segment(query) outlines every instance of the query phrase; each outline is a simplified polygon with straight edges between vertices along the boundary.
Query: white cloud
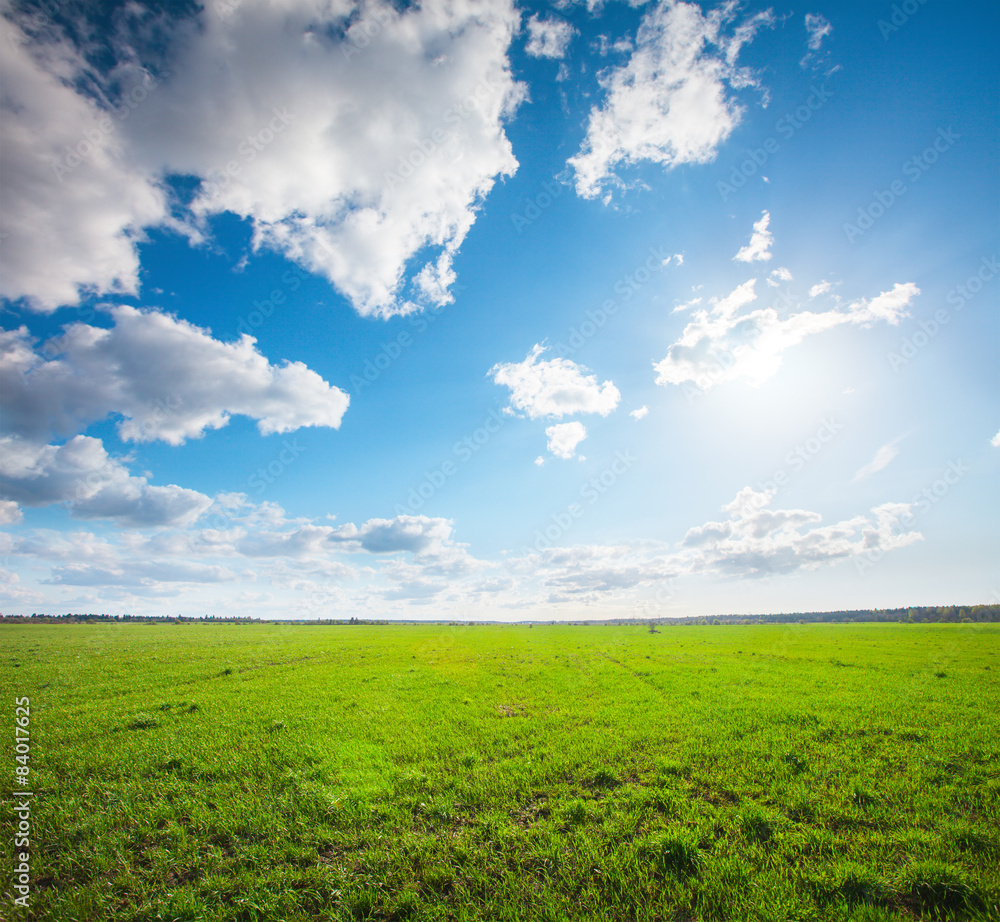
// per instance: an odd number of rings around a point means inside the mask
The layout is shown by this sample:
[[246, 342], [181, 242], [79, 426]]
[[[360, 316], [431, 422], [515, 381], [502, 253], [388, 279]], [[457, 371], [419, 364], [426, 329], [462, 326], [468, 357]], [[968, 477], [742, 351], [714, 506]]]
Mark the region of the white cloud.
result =
[[677, 305], [672, 309], [672, 313], [678, 313], [689, 309], [701, 303], [703, 298], [697, 297], [693, 299]]
[[757, 279], [751, 279], [737, 287], [733, 292], [721, 299], [711, 299], [712, 309], [712, 315], [727, 321], [733, 318], [741, 308], [753, 302], [757, 297], [754, 287]]
[[910, 513], [910, 504], [887, 503], [871, 509], [872, 517], [863, 515], [828, 526], [820, 526], [821, 515], [805, 510], [770, 510], [774, 491], [758, 492], [747, 486], [723, 510], [729, 514], [727, 519], [689, 529], [678, 557], [688, 572], [709, 572], [740, 578], [792, 573], [851, 558], [904, 547], [922, 538], [919, 532], [903, 532], [902, 525]]
[[[632, 41], [627, 37], [620, 38], [612, 42], [609, 36], [605, 33], [601, 33], [596, 36], [596, 40], [591, 40], [589, 48], [602, 58], [606, 57], [613, 53], [618, 54], [624, 54], [632, 51], [634, 47]], [[558, 3], [556, 8], [561, 8]], [[631, 3], [634, 6], [639, 4]]]
[[5, 606], [12, 605], [33, 605], [44, 601], [43, 593], [25, 589], [21, 586], [21, 579], [18, 573], [0, 567], [0, 600]]
[[[0, 532], [0, 552], [14, 559], [30, 558], [50, 565], [50, 576], [40, 582], [52, 586], [92, 586], [104, 589], [98, 598], [102, 603], [114, 599], [127, 604], [131, 594], [141, 598], [185, 596], [198, 599], [215, 584], [241, 584], [213, 596], [212, 609], [225, 608], [228, 601], [253, 587], [259, 615], [267, 598], [272, 599], [274, 613], [324, 617], [331, 607], [341, 612], [353, 602], [345, 586], [356, 583], [353, 614], [371, 613], [373, 600], [430, 598], [488, 566], [469, 555], [465, 546], [454, 541], [451, 521], [423, 516], [401, 516], [334, 528], [302, 519], [290, 520], [274, 503], [254, 504], [241, 494], [219, 495], [197, 526], [150, 532], [119, 532], [112, 543], [92, 533], [37, 532], [17, 537]], [[374, 565], [354, 567], [341, 560], [342, 554], [367, 551]], [[270, 585], [272, 595], [257, 591]]]
[[728, 4], [705, 15], [696, 4], [662, 0], [645, 14], [636, 37], [636, 46], [627, 64], [613, 69], [601, 80], [607, 96], [602, 106], [591, 110], [586, 137], [579, 153], [568, 161], [575, 171], [577, 192], [588, 199], [600, 195], [617, 168], [648, 160], [666, 168], [685, 163], [703, 163], [713, 159], [719, 146], [739, 123], [743, 110], [728, 91], [758, 85], [750, 71], [734, 66], [741, 47], [753, 38], [759, 28], [772, 22], [771, 12], [761, 13], [742, 23], [728, 36], [723, 31], [732, 18], [734, 5]]
[[16, 502], [9, 500], [0, 500], [0, 525], [7, 525], [18, 524], [23, 521], [23, 514]]
[[[584, 5], [589, 13], [600, 15], [603, 10], [605, 0], [553, 0], [553, 6], [559, 10], [564, 10], [572, 7], [575, 5]], [[641, 0], [628, 0], [630, 5], [636, 5]]]
[[262, 434], [287, 432], [305, 426], [339, 426], [350, 397], [299, 362], [272, 365], [256, 350], [253, 338], [245, 336], [233, 344], [214, 340], [208, 331], [161, 313], [119, 305], [110, 310], [116, 324], [110, 330], [76, 322], [36, 353], [26, 329], [0, 332], [0, 382], [4, 429], [39, 439], [47, 439], [51, 433], [68, 436], [112, 414], [123, 416], [118, 427], [122, 439], [141, 442], [159, 440], [175, 445], [226, 425], [232, 413], [256, 419]]
[[515, 569], [520, 570], [524, 577], [541, 578], [546, 603], [574, 602], [586, 604], [602, 600], [613, 594], [624, 594], [641, 586], [656, 583], [669, 578], [677, 573], [668, 557], [650, 553], [645, 549], [621, 545], [577, 545], [566, 548], [550, 548], [512, 562]]
[[117, 549], [107, 541], [90, 532], [66, 532], [43, 529], [35, 529], [32, 533], [12, 540], [7, 548], [2, 549], [4, 553], [37, 558], [41, 560], [60, 562], [86, 562], [101, 566], [114, 566], [118, 559]]
[[833, 27], [827, 19], [819, 14], [806, 13], [805, 18], [805, 26], [809, 36], [808, 41], [808, 47], [810, 51], [818, 51], [824, 38], [832, 33]]
[[898, 455], [899, 451], [898, 445], [894, 442], [880, 447], [871, 461], [858, 470], [853, 479], [854, 481], [858, 481], [882, 470]]
[[[144, 226], [163, 222], [167, 216], [165, 197], [153, 172], [132, 159], [126, 139], [128, 109], [105, 108], [72, 88], [73, 78], [88, 72], [85, 60], [65, 40], [34, 45], [6, 15], [1, 19], [6, 39], [0, 46], [0, 83], [4, 87], [0, 107], [3, 123], [3, 169], [0, 175], [0, 231], [4, 236], [0, 255], [0, 298], [27, 298], [35, 310], [50, 311], [63, 304], [76, 304], [81, 289], [135, 294], [138, 286], [137, 242]], [[130, 93], [135, 85], [145, 93], [142, 74], [121, 73]]]
[[271, 557], [296, 558], [322, 556], [327, 550], [327, 543], [335, 531], [334, 526], [319, 526], [311, 524], [304, 524], [287, 531], [278, 531], [267, 529], [255, 530], [244, 536], [239, 537], [234, 544], [234, 551], [248, 557]]
[[826, 280], [822, 280], [822, 281], [812, 286], [809, 290], [808, 295], [810, 299], [829, 293], [832, 289], [832, 284]]
[[393, 556], [381, 562], [378, 574], [390, 587], [368, 589], [365, 593], [389, 601], [410, 601], [414, 603], [434, 598], [444, 591], [454, 588], [458, 580], [480, 571], [487, 565], [469, 555], [466, 546], [453, 541], [453, 524], [450, 520], [423, 516], [400, 515], [392, 519], [372, 519], [359, 526], [351, 524], [338, 528], [331, 536], [330, 541], [353, 551], [362, 550], [374, 555], [394, 555], [404, 552], [413, 556], [409, 559]]
[[753, 226], [753, 231], [749, 243], [738, 251], [734, 259], [742, 262], [765, 261], [772, 259], [770, 248], [773, 243], [773, 236], [768, 229], [770, 218], [769, 212], [765, 210], [760, 218]]
[[546, 350], [545, 346], [536, 344], [521, 363], [496, 364], [488, 373], [497, 385], [509, 387], [511, 394], [510, 405], [512, 409], [525, 412], [530, 418], [561, 417], [578, 413], [596, 413], [605, 417], [619, 405], [620, 393], [611, 380], [599, 385], [596, 376], [584, 374], [588, 370], [567, 359], [557, 358], [546, 360], [539, 358]]
[[40, 444], [14, 436], [0, 436], [0, 490], [4, 498], [26, 506], [43, 506], [65, 502], [74, 517], [86, 519], [111, 519], [123, 527], [156, 527], [191, 524], [211, 506], [211, 499], [203, 494], [174, 485], [152, 487], [145, 478], [131, 475], [122, 463], [108, 455], [99, 439], [78, 435], [62, 446]]
[[907, 314], [906, 309], [914, 298], [921, 293], [919, 288], [913, 283], [896, 283], [890, 291], [881, 293], [870, 302], [860, 301], [848, 306], [848, 311], [857, 319], [852, 322], [868, 324], [876, 320], [884, 320], [893, 325], [897, 325]]
[[[18, 586], [18, 573], [9, 571], [8, 596], [21, 605], [42, 598], [23, 577], [48, 563], [49, 577], [28, 581], [51, 587], [43, 598], [63, 610], [90, 608], [125, 610], [141, 601], [182, 598], [200, 610], [237, 610], [265, 616], [330, 617], [399, 615], [410, 606], [436, 600], [449, 613], [467, 612], [469, 604], [548, 611], [549, 603], [636, 605], [644, 588], [656, 587], [658, 607], [673, 594], [672, 579], [699, 574], [736, 579], [787, 574], [905, 547], [922, 537], [902, 529], [913, 513], [909, 504], [885, 503], [864, 514], [824, 527], [818, 513], [800, 509], [771, 509], [774, 492], [759, 492], [747, 487], [724, 507], [725, 518], [692, 528], [677, 545], [646, 541], [620, 545], [581, 545], [524, 551], [496, 565], [475, 559], [455, 540], [452, 521], [424, 516], [400, 516], [333, 528], [305, 520], [288, 520], [274, 504], [252, 504], [241, 495], [218, 496], [212, 509], [228, 511], [226, 529], [209, 526], [215, 516], [204, 516], [200, 528], [150, 533], [124, 531], [109, 541], [93, 533], [36, 532], [25, 535], [0, 534], [0, 552], [15, 566], [30, 560]], [[72, 587], [95, 587], [101, 592], [82, 596], [77, 606], [64, 591]], [[339, 555], [366, 551], [363, 566], [349, 567]], [[503, 569], [499, 576], [483, 572]]]
[[406, 551], [416, 554], [438, 554], [451, 539], [453, 527], [451, 520], [422, 516], [401, 515], [391, 519], [371, 519], [361, 525], [348, 524], [333, 530], [328, 538], [335, 543], [344, 543], [355, 549], [360, 549], [375, 554], [384, 554]]
[[771, 287], [779, 287], [781, 282], [793, 281], [793, 274], [785, 267], [779, 267], [771, 271], [767, 279], [767, 284]]
[[[512, 175], [518, 164], [502, 127], [523, 97], [523, 88], [512, 79], [506, 54], [520, 15], [508, 0], [468, 0], [458, 5], [437, 0], [399, 10], [383, 0], [358, 5], [310, 0], [279, 4], [244, 0], [229, 17], [206, 16], [204, 30], [175, 63], [175, 76], [141, 113], [150, 157], [158, 155], [165, 169], [214, 178], [194, 205], [202, 215], [230, 210], [253, 221], [256, 244], [275, 248], [335, 284], [363, 315], [386, 316], [451, 301], [452, 261], [497, 177]], [[283, 131], [254, 159], [241, 155], [240, 142], [268, 130], [276, 110], [288, 119]], [[220, 171], [234, 158], [241, 170], [236, 177]], [[330, 37], [346, 25], [343, 40]], [[347, 25], [348, 13], [361, 12]]]
[[[512, 175], [518, 165], [503, 129], [525, 93], [511, 75], [506, 53], [520, 17], [510, 0], [431, 1], [399, 10], [386, 0], [293, 0], [279, 5], [261, 0], [242, 0], [220, 17], [209, 5], [192, 19], [178, 19], [164, 31], [166, 77], [97, 145], [98, 150], [60, 183], [50, 163], [82, 139], [120, 99], [111, 89], [122, 76], [135, 83], [145, 75], [130, 63], [146, 37], [122, 31], [116, 35], [120, 62], [109, 74], [96, 74], [65, 42], [45, 56], [35, 44], [6, 50], [5, 137], [11, 139], [3, 176], [4, 209], [11, 239], [4, 244], [5, 295], [31, 295], [44, 307], [76, 302], [76, 288], [134, 291], [137, 283], [136, 235], [140, 228], [166, 222], [162, 177], [179, 174], [203, 180], [191, 209], [196, 221], [228, 210], [252, 222], [254, 247], [271, 247], [331, 281], [363, 315], [388, 316], [451, 301], [452, 262], [497, 177]], [[98, 106], [70, 88], [85, 83], [107, 99]]]
[[646, 417], [649, 412], [648, 407], [646, 405], [629, 412], [630, 417], [638, 421]]
[[555, 18], [547, 19], [540, 19], [536, 13], [529, 18], [527, 25], [530, 37], [525, 50], [530, 56], [559, 59], [564, 57], [572, 38], [576, 31], [569, 23]]
[[396, 580], [394, 587], [383, 590], [380, 594], [382, 598], [388, 601], [408, 601], [414, 604], [431, 601], [447, 588], [439, 582], [421, 578]]
[[844, 324], [867, 326], [881, 320], [896, 325], [906, 314], [906, 308], [921, 291], [912, 283], [898, 283], [869, 302], [862, 298], [840, 309], [823, 312], [800, 311], [783, 317], [773, 306], [739, 314], [741, 308], [756, 298], [753, 289], [754, 279], [739, 287], [709, 310], [697, 310], [677, 341], [670, 346], [666, 358], [654, 366], [657, 373], [656, 383], [663, 385], [692, 383], [703, 391], [716, 385], [744, 377], [756, 386], [771, 376], [780, 368], [782, 354], [808, 337]]
[[233, 571], [223, 567], [192, 562], [131, 560], [126, 567], [104, 568], [82, 563], [73, 563], [52, 568], [50, 577], [41, 582], [54, 585], [91, 586], [113, 586], [155, 589], [162, 583], [194, 583], [201, 584], [233, 581], [238, 577]]
[[585, 439], [587, 434], [585, 426], [581, 422], [574, 421], [554, 425], [546, 428], [545, 433], [548, 440], [547, 449], [557, 457], [568, 460], [574, 456], [578, 445]]
[[1000, 447], [1000, 430], [990, 441], [990, 444], [994, 447]]
[[544, 465], [545, 461], [545, 457], [540, 455], [534, 460], [534, 464], [539, 467]]
[[696, 575], [737, 579], [786, 575], [901, 548], [923, 539], [919, 532], [904, 532], [903, 525], [911, 514], [910, 504], [883, 503], [869, 512], [825, 527], [819, 514], [803, 509], [771, 510], [774, 492], [757, 492], [748, 486], [722, 508], [727, 517], [689, 529], [683, 540], [675, 547], [657, 542], [638, 542], [626, 545], [578, 545], [529, 551], [507, 560], [505, 567], [515, 580], [523, 598], [533, 598], [537, 604], [566, 603], [590, 604], [642, 598], [635, 594], [644, 587], [658, 586], [659, 598], [674, 595], [673, 579]]
[[[291, 519], [274, 503], [253, 503], [243, 494], [219, 494], [196, 525], [156, 531], [118, 531], [110, 541], [91, 532], [63, 533], [37, 530], [29, 534], [13, 535], [0, 532], [0, 552], [17, 566], [25, 564], [32, 581], [52, 587], [93, 586], [102, 591], [80, 600], [80, 606], [100, 605], [103, 611], [112, 600], [117, 611], [154, 598], [182, 598], [196, 610], [240, 611], [233, 601], [243, 598], [259, 616], [328, 617], [333, 610], [341, 617], [401, 611], [384, 607], [383, 602], [405, 601], [416, 604], [446, 592], [462, 595], [466, 578], [478, 578], [490, 565], [471, 557], [464, 545], [455, 541], [450, 520], [420, 516], [400, 516], [335, 527], [303, 519]], [[48, 578], [38, 579], [39, 564], [50, 566]], [[356, 562], [359, 554], [363, 564], [351, 566], [344, 558], [349, 553]], [[45, 596], [50, 602], [60, 597], [49, 590]], [[57, 608], [70, 604], [65, 593]]]

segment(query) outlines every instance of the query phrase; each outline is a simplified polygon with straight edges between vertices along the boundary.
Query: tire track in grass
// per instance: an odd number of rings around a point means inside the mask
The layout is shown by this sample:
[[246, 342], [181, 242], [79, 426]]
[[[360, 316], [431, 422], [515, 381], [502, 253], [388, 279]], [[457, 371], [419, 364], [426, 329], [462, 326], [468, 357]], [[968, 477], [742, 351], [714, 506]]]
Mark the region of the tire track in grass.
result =
[[616, 659], [606, 652], [602, 651], [598, 651], [599, 655], [618, 666], [634, 678], [655, 691], [660, 697], [665, 699], [667, 696], [665, 691], [657, 686], [646, 676], [634, 670], [620, 660]]

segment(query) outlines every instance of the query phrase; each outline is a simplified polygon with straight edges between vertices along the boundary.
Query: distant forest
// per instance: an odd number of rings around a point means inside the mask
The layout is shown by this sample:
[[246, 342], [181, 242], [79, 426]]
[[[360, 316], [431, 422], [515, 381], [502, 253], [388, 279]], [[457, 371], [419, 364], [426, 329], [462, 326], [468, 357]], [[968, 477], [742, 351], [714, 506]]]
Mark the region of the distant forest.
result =
[[[593, 619], [589, 620], [518, 622], [523, 623], [582, 625], [644, 625], [662, 627], [677, 625], [693, 625], [800, 623], [1000, 623], [1000, 604], [976, 605], [923, 606], [904, 608], [770, 614], [734, 614], [654, 619]], [[500, 624], [507, 622], [447, 621], [393, 621], [353, 618], [348, 619], [276, 620], [203, 615], [198, 617], [178, 615], [172, 617], [125, 614], [121, 615], [82, 613], [56, 614], [34, 613], [29, 616], [0, 615], [0, 624], [41, 623], [234, 623], [238, 624], [261, 623], [332, 625], [386, 625], [400, 623], [435, 623], [452, 625]]]
[[904, 608], [851, 610], [820, 612], [738, 615], [733, 614], [713, 616], [670, 619], [657, 622], [658, 626], [674, 624], [758, 624], [781, 623], [989, 623], [1000, 622], [1000, 603], [986, 605], [950, 606], [924, 606]]

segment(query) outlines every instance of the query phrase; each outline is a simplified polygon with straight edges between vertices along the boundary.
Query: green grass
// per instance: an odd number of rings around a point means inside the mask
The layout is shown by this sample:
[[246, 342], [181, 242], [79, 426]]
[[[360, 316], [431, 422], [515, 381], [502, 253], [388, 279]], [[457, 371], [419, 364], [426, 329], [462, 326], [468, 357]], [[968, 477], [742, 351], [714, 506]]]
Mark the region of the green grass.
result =
[[[1000, 919], [1000, 625], [807, 625], [666, 627], [654, 636], [637, 627], [159, 625], [4, 625], [1, 684], [8, 728], [17, 695], [31, 697], [33, 884], [31, 918], [42, 920], [609, 920], [823, 920]], [[7, 808], [0, 819], [5, 870], [11, 868], [12, 818]], [[6, 746], [2, 773], [10, 791], [14, 752]]]

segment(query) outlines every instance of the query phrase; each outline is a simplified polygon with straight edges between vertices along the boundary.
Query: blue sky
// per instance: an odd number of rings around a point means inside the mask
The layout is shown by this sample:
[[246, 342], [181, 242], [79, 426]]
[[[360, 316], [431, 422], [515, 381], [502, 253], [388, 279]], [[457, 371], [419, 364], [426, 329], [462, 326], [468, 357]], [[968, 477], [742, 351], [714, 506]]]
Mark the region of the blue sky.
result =
[[220, 0], [199, 6], [123, 4], [98, 17], [85, 5], [3, 5], [2, 349], [2, 610], [292, 617], [562, 619], [816, 610], [997, 601], [998, 595], [998, 178], [996, 4], [963, 2], [757, 4], [428, 2], [418, 5]]

